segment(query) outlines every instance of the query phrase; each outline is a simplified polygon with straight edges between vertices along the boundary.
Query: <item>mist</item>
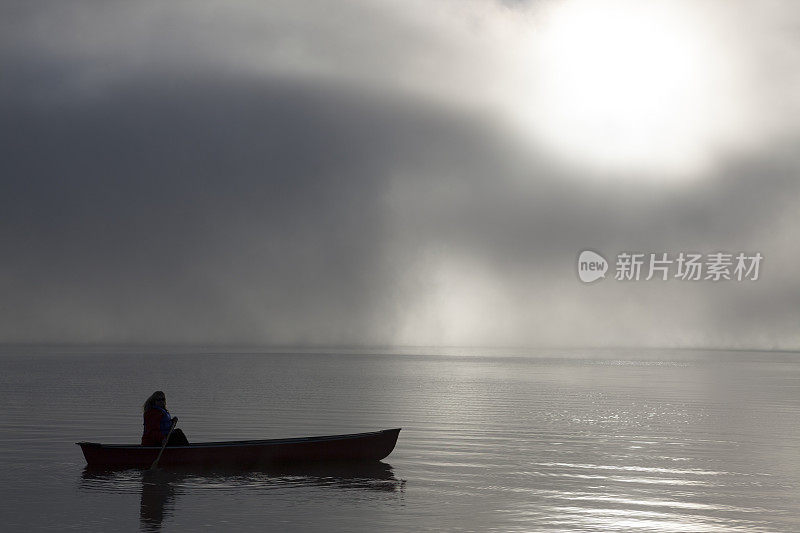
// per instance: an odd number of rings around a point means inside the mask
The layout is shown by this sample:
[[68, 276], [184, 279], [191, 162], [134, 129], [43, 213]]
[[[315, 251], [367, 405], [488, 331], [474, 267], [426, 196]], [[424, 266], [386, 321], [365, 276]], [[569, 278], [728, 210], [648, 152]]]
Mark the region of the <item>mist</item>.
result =
[[[689, 132], [701, 129], [685, 165], [673, 166], [656, 157], [634, 167], [592, 158], [580, 146], [552, 148], [554, 132], [534, 100], [526, 112], [511, 96], [519, 92], [521, 45], [547, 25], [549, 3], [446, 2], [409, 4], [402, 12], [388, 3], [352, 2], [303, 6], [287, 3], [96, 3], [7, 3], [2, 9], [0, 101], [1, 192], [0, 333], [1, 342], [155, 343], [294, 345], [643, 346], [796, 349], [800, 346], [800, 288], [795, 271], [800, 258], [795, 236], [800, 227], [800, 196], [797, 116], [800, 87], [796, 5], [778, 1], [759, 11], [737, 43], [725, 39], [748, 16], [721, 2], [712, 3], [714, 48], [725, 73], [703, 89], [721, 102], [701, 128], [694, 119], [680, 123]], [[598, 250], [611, 262], [618, 252], [760, 252], [765, 259], [758, 281], [660, 281], [580, 283], [575, 260], [584, 249]]]

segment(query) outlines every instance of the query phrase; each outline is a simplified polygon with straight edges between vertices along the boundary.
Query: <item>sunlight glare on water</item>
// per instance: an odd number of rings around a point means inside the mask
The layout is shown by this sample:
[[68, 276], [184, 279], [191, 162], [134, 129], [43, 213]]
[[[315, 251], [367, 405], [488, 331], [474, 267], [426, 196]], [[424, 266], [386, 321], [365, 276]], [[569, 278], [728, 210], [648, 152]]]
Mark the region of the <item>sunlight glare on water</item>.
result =
[[[286, 531], [374, 530], [395, 531], [556, 531], [767, 532], [800, 530], [800, 451], [800, 357], [787, 353], [658, 351], [536, 352], [508, 355], [486, 352], [467, 355], [439, 351], [286, 353], [209, 352], [204, 350], [29, 348], [7, 349], [0, 359], [0, 459], [3, 473], [2, 517], [10, 530], [156, 531], [162, 529], [263, 530], [265, 524], [279, 524]], [[75, 442], [83, 440], [117, 443], [138, 442], [141, 429], [141, 403], [154, 389], [166, 390], [169, 408], [191, 441], [329, 435], [403, 426], [395, 451], [380, 464], [345, 471], [321, 468], [259, 471], [89, 472]]]

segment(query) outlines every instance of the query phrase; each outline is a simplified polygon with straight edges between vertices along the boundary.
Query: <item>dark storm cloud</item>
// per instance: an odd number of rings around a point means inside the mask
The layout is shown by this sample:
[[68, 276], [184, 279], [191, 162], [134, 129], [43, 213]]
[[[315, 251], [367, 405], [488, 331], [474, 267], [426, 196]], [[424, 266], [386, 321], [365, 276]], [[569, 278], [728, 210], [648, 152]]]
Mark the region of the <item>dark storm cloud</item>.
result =
[[[294, 33], [308, 36], [293, 71], [254, 68], [245, 42], [260, 28], [268, 42], [293, 33], [274, 21], [266, 27], [247, 21], [271, 18], [243, 3], [242, 13], [223, 10], [218, 25], [186, 27], [213, 16], [187, 8], [103, 8], [87, 2], [77, 7], [8, 4], [17, 17], [3, 17], [0, 143], [3, 147], [0, 238], [4, 251], [0, 271], [0, 338], [7, 341], [78, 341], [373, 344], [394, 343], [755, 345], [765, 347], [797, 346], [798, 292], [792, 266], [800, 259], [789, 237], [799, 226], [798, 160], [790, 142], [776, 141], [765, 150], [728, 157], [698, 181], [669, 186], [657, 180], [596, 180], [554, 161], [534, 145], [518, 142], [481, 112], [448, 105], [426, 94], [373, 84], [382, 54], [365, 47], [363, 63], [350, 55], [359, 48], [341, 34], [360, 4], [348, 4], [338, 24], [281, 5], [276, 19], [296, 21]], [[617, 251], [761, 251], [766, 257], [764, 279], [749, 286], [671, 283], [579, 285], [573, 268], [577, 253], [589, 247], [611, 258]], [[315, 50], [321, 58], [341, 57], [344, 77], [309, 75]], [[395, 42], [384, 59], [394, 65], [413, 64], [420, 44]], [[123, 24], [123, 13], [134, 14], [130, 27], [141, 29], [154, 12], [165, 16], [150, 42]], [[435, 56], [448, 48], [431, 38], [421, 47]], [[303, 34], [317, 19], [321, 32]], [[398, 25], [393, 35], [416, 34]]]
[[[357, 107], [351, 98], [327, 96], [328, 101], [300, 88], [262, 84], [217, 84], [204, 78], [178, 81], [171, 90], [147, 83], [121, 88], [97, 100], [39, 105], [17, 101], [4, 109], [3, 143], [7, 148], [2, 200], [6, 282], [14, 281], [7, 294], [8, 312], [14, 315], [34, 303], [30, 313], [48, 315], [60, 302], [65, 316], [56, 315], [56, 323], [79, 321], [88, 312], [104, 328], [125, 330], [134, 314], [151, 326], [170, 331], [190, 323], [202, 324], [198, 330], [259, 327], [247, 313], [276, 307], [301, 322], [337, 324], [343, 310], [357, 324], [367, 316], [372, 280], [381, 251], [382, 218], [378, 201], [387, 164], [395, 156], [385, 135], [416, 135], [402, 114], [384, 108], [372, 112], [362, 97]], [[116, 311], [120, 325], [109, 325], [108, 309]], [[249, 300], [255, 308], [242, 315], [241, 305]], [[303, 307], [303, 316], [293, 316], [292, 307]]]

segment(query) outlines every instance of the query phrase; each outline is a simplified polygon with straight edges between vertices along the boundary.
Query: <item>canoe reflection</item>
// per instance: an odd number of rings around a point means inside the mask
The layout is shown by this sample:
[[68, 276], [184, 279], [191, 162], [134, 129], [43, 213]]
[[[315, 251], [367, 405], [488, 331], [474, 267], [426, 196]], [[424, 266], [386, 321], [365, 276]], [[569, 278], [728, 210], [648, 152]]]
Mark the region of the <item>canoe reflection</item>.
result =
[[176, 495], [197, 488], [223, 487], [227, 489], [258, 490], [307, 486], [329, 487], [342, 489], [390, 492], [403, 492], [405, 481], [396, 479], [391, 465], [380, 461], [360, 462], [277, 465], [256, 470], [210, 469], [128, 470], [118, 470], [114, 471], [85, 468], [81, 474], [81, 490], [130, 493], [140, 487], [141, 493], [140, 514], [141, 530], [146, 531], [160, 531], [163, 520], [174, 512]]

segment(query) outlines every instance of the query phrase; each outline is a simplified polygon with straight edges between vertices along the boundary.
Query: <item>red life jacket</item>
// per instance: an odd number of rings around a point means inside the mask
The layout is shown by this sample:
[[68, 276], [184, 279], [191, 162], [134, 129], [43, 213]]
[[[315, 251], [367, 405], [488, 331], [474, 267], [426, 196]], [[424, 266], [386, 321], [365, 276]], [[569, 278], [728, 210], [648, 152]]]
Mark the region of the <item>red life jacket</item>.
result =
[[172, 418], [167, 410], [158, 407], [154, 407], [147, 410], [144, 414], [143, 433], [141, 443], [142, 446], [161, 446], [164, 438], [168, 435], [172, 423], [170, 418]]

